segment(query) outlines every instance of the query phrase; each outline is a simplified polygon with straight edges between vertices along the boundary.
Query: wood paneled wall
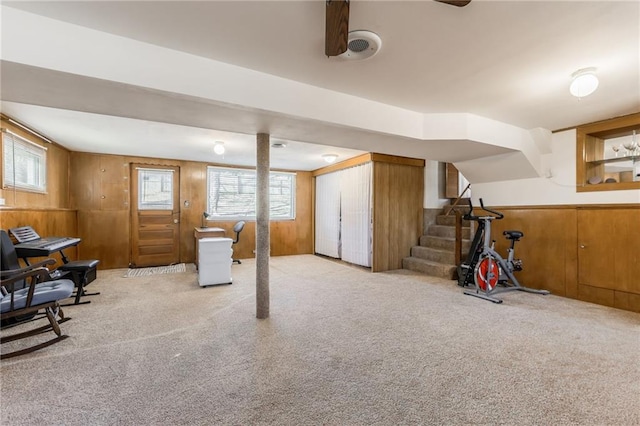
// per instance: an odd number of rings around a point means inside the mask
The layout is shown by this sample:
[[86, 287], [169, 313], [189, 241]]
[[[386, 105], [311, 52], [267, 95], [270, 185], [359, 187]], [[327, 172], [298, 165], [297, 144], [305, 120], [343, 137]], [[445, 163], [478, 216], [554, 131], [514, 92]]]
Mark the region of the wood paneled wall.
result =
[[[6, 117], [2, 116], [0, 118], [1, 127], [10, 131], [26, 139], [47, 149], [47, 191], [45, 194], [25, 191], [17, 191], [12, 188], [6, 188], [3, 181], [0, 190], [0, 197], [5, 199], [6, 206], [13, 207], [48, 208], [56, 209], [61, 208], [69, 208], [69, 163], [70, 159], [68, 150], [54, 143], [50, 143], [36, 136], [9, 122]], [[4, 163], [2, 150], [0, 150], [0, 172]], [[3, 225], [3, 228], [8, 228]]]
[[[74, 236], [78, 234], [76, 211], [69, 208], [69, 170], [70, 158], [69, 151], [54, 143], [50, 143], [9, 122], [6, 116], [1, 116], [0, 121], [2, 128], [7, 129], [20, 136], [47, 149], [47, 192], [43, 194], [34, 192], [20, 191], [10, 188], [0, 187], [0, 198], [5, 198], [5, 206], [0, 206], [0, 228], [7, 230], [11, 228], [23, 226], [32, 226], [41, 237], [60, 236]], [[78, 248], [65, 249], [65, 255], [71, 260], [76, 260], [78, 255]], [[3, 163], [3, 150], [0, 149], [0, 178]], [[57, 265], [61, 264], [60, 254], [55, 254], [51, 256], [57, 261]], [[38, 261], [43, 259], [32, 259]]]
[[640, 238], [637, 228], [640, 217], [640, 205], [614, 205], [592, 206], [579, 206], [495, 207], [505, 214], [505, 219], [493, 222], [493, 234], [499, 253], [505, 253], [508, 245], [501, 231], [512, 229], [524, 231], [524, 238], [516, 244], [516, 257], [523, 259], [523, 271], [518, 272], [518, 280], [527, 287], [549, 289], [553, 294], [632, 311], [640, 312]]
[[92, 154], [88, 153], [72, 152], [70, 160], [70, 196], [72, 208], [77, 208], [78, 234], [83, 240], [79, 247], [80, 258], [100, 259], [100, 269], [120, 268], [128, 266], [130, 257], [129, 175], [128, 161], [122, 156]]
[[402, 268], [402, 259], [409, 256], [411, 247], [417, 245], [419, 237], [423, 231], [424, 165], [423, 161], [421, 165], [399, 164], [374, 160], [373, 169], [373, 248], [372, 271], [377, 272]]
[[576, 281], [577, 277], [577, 252], [576, 247], [577, 235], [576, 218], [577, 213], [575, 208], [550, 207], [546, 208], [520, 208], [499, 207], [495, 208], [505, 214], [504, 219], [492, 221], [492, 235], [496, 242], [496, 248], [501, 254], [505, 254], [510, 242], [501, 234], [505, 230], [519, 230], [524, 233], [524, 237], [516, 243], [515, 250], [516, 257], [523, 260], [523, 271], [518, 272], [518, 279], [522, 285], [533, 288], [550, 290], [554, 295], [576, 297], [577, 293]]
[[[78, 236], [76, 215], [76, 211], [68, 209], [48, 209], [26, 208], [13, 208], [0, 209], [0, 220], [1, 228], [5, 230], [16, 227], [27, 226], [32, 226], [41, 237], [60, 236]], [[78, 260], [78, 248], [74, 247], [64, 250], [66, 257], [72, 260]], [[57, 253], [51, 256], [56, 260], [56, 267], [62, 264], [60, 255]], [[29, 263], [33, 263], [45, 259], [43, 258], [32, 258]]]
[[[313, 182], [311, 172], [296, 172], [296, 220], [270, 221], [270, 254], [274, 256], [304, 254], [313, 254], [312, 224], [313, 218], [312, 203], [313, 197], [312, 186]], [[256, 243], [256, 221], [247, 221], [243, 230], [240, 235], [239, 242], [233, 246], [233, 257], [239, 259], [254, 258]], [[213, 226], [225, 229], [226, 235], [231, 238], [235, 238], [233, 227], [237, 221], [209, 221], [207, 226]], [[191, 244], [188, 248], [195, 258], [195, 246]], [[200, 212], [196, 220], [200, 221], [202, 212]], [[191, 233], [193, 240], [193, 228], [189, 228]]]
[[640, 234], [637, 229], [640, 222], [640, 206], [625, 208], [580, 208], [577, 213], [578, 241], [578, 298], [600, 304], [640, 312]]
[[[80, 248], [82, 257], [101, 259], [102, 268], [123, 268], [128, 266], [130, 255], [130, 230], [129, 185], [130, 177], [129, 164], [134, 163], [180, 167], [181, 178], [180, 189], [180, 261], [189, 263], [195, 261], [195, 247], [194, 228], [202, 226], [202, 214], [206, 209], [206, 175], [207, 163], [122, 156], [103, 155], [73, 152], [71, 156], [71, 179], [72, 206], [78, 210], [78, 232], [83, 241]], [[271, 255], [312, 254], [312, 177], [310, 172], [296, 172], [296, 220], [271, 222]], [[255, 256], [255, 222], [248, 220], [238, 244], [234, 245], [234, 258], [251, 258]], [[234, 238], [233, 227], [236, 221], [209, 221], [206, 225], [224, 228], [227, 236]]]

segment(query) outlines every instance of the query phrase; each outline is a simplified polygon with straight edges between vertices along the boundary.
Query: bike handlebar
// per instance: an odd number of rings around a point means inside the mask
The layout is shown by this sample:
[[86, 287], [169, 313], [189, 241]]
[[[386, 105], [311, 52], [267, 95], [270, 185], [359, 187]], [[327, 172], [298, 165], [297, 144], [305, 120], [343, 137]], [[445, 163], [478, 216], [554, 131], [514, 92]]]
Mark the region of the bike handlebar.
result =
[[[469, 210], [463, 217], [464, 220], [471, 220], [478, 221], [483, 219], [485, 217], [473, 215], [473, 205], [470, 197], [468, 200], [469, 206]], [[483, 198], [479, 198], [480, 204], [482, 209], [494, 215], [493, 218], [498, 220], [503, 219], [504, 215], [502, 213], [486, 208], [483, 203]]]

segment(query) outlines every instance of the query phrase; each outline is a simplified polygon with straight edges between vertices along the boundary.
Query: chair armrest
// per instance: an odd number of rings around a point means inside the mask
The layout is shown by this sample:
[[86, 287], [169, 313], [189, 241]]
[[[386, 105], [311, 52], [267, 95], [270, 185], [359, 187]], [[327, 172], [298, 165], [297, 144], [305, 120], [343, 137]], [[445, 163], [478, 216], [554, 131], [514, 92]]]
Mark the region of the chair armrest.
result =
[[[45, 267], [38, 267], [28, 266], [30, 267], [20, 269], [22, 272], [0, 281], [0, 286], [9, 288], [9, 294], [2, 298], [10, 297], [10, 301], [9, 310], [12, 311], [15, 309], [15, 299], [16, 297], [14, 289], [14, 283], [23, 280], [28, 284], [28, 288], [26, 296], [25, 307], [31, 307], [37, 284], [47, 280], [49, 276], [49, 270]], [[24, 297], [24, 292], [23, 294], [19, 297]]]
[[35, 268], [32, 267], [28, 268], [24, 268], [20, 270], [14, 270], [17, 271], [23, 271], [10, 277], [0, 280], [0, 284], [2, 287], [11, 286], [15, 282], [20, 281], [27, 278], [34, 277], [36, 278], [35, 283], [39, 283], [47, 280], [49, 276], [49, 270], [44, 267], [39, 267]]
[[49, 258], [40, 262], [27, 266], [23, 268], [10, 270], [4, 270], [0, 271], [0, 279], [7, 277], [13, 278], [14, 274], [19, 274], [38, 268], [42, 267], [46, 265], [52, 265], [56, 263], [55, 259]]

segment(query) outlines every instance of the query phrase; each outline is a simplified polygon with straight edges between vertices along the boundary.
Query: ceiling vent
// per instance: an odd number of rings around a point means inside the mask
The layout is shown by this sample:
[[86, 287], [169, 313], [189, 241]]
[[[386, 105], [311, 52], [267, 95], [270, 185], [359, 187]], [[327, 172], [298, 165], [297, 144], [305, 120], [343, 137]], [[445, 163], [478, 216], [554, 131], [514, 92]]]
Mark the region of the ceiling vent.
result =
[[369, 58], [377, 54], [381, 47], [382, 41], [378, 35], [370, 31], [365, 30], [349, 31], [347, 50], [342, 54], [339, 57], [346, 60], [361, 60]]

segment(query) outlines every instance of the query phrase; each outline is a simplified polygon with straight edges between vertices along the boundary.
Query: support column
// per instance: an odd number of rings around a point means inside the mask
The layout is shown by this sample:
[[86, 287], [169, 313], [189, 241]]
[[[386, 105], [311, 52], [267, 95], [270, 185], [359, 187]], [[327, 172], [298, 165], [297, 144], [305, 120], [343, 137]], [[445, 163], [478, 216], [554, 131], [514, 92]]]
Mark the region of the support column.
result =
[[265, 319], [269, 317], [269, 304], [270, 300], [269, 289], [269, 268], [270, 246], [269, 182], [270, 158], [270, 135], [261, 133], [257, 135], [257, 180], [256, 184], [257, 188], [256, 195], [256, 317], [259, 319]]

